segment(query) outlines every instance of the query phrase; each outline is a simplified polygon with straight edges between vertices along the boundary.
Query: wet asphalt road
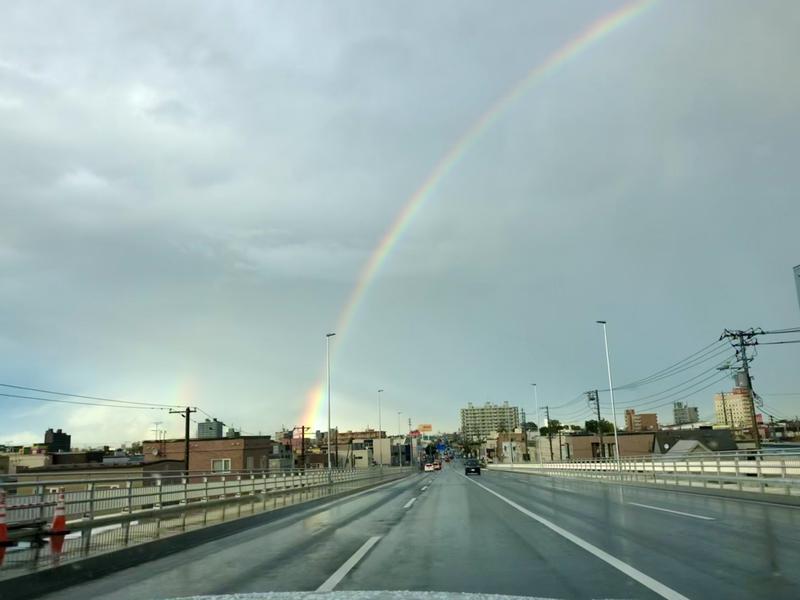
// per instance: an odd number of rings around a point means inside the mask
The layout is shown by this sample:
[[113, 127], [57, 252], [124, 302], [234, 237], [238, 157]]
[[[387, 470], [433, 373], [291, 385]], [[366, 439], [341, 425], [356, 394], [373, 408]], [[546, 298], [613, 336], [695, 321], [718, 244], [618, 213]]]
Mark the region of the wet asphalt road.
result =
[[253, 529], [46, 596], [50, 599], [94, 598], [120, 600], [254, 592], [332, 589], [339, 590], [417, 590], [496, 593], [553, 598], [797, 598], [800, 587], [800, 509], [692, 494], [527, 475], [485, 471], [481, 477], [465, 478], [459, 462], [436, 473], [418, 474], [367, 492], [308, 509]]

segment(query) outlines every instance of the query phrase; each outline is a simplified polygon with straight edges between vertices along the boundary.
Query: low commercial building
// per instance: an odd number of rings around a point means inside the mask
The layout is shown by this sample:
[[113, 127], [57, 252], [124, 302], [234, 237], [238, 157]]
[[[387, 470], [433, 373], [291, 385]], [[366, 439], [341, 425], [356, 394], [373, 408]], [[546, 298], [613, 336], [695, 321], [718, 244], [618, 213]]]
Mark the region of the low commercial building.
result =
[[[563, 456], [566, 460], [589, 459], [606, 457], [610, 458], [616, 456], [616, 450], [614, 434], [603, 434], [601, 447], [601, 438], [595, 434], [576, 434], [565, 436], [563, 446]], [[655, 433], [645, 432], [618, 432], [617, 436], [620, 448], [619, 457], [639, 456], [652, 454], [654, 445]], [[556, 450], [555, 457], [558, 461], [558, 450]]]
[[149, 484], [149, 479], [166, 478], [171, 474], [179, 474], [183, 468], [183, 460], [156, 460], [146, 464], [142, 463], [135, 465], [120, 465], [96, 463], [75, 463], [31, 468], [17, 471], [10, 481], [18, 485], [8, 488], [9, 494], [31, 494], [36, 492], [38, 482], [57, 482], [45, 486], [46, 493], [55, 493], [61, 489], [68, 491], [82, 491], [87, 489], [90, 481], [96, 490], [117, 489], [125, 486], [125, 479], [133, 479], [133, 488]]
[[[292, 469], [293, 463], [291, 448], [272, 440], [270, 436], [242, 436], [233, 438], [209, 439], [195, 439], [189, 441], [189, 470], [200, 472], [223, 472], [247, 470]], [[185, 444], [184, 439], [171, 439], [169, 440], [148, 440], [143, 442], [143, 451], [146, 463], [166, 459], [183, 461]]]
[[503, 463], [526, 462], [530, 460], [527, 443], [527, 436], [524, 432], [518, 431], [513, 433], [507, 432], [497, 433], [494, 442], [496, 455], [495, 462]]
[[8, 464], [7, 469], [7, 473], [13, 474], [22, 469], [49, 466], [52, 462], [51, 455], [45, 453], [25, 454], [18, 452], [11, 452], [9, 453], [3, 453], [2, 456], [7, 458]]
[[361, 431], [347, 431], [343, 432], [339, 431], [336, 439], [340, 446], [349, 444], [353, 440], [375, 439], [386, 438], [386, 432], [382, 430], [381, 431], [370, 429]]
[[[723, 429], [701, 428], [701, 429], [630, 433], [626, 432], [617, 432], [620, 446], [620, 458], [630, 457], [667, 454], [682, 441], [695, 441], [700, 444], [683, 444], [679, 447], [685, 452], [696, 452], [701, 451], [716, 452], [736, 450], [737, 446], [729, 430]], [[577, 460], [601, 458], [600, 437], [594, 434], [565, 435], [562, 451], [564, 460]], [[604, 435], [602, 440], [606, 458], [613, 458], [615, 454], [614, 435]], [[559, 459], [558, 448], [554, 453], [554, 461]], [[543, 459], [546, 463], [549, 459], [546, 451]], [[547, 438], [543, 438], [546, 446]]]
[[373, 463], [373, 451], [371, 447], [362, 448], [339, 452], [339, 467], [343, 468], [368, 469]]

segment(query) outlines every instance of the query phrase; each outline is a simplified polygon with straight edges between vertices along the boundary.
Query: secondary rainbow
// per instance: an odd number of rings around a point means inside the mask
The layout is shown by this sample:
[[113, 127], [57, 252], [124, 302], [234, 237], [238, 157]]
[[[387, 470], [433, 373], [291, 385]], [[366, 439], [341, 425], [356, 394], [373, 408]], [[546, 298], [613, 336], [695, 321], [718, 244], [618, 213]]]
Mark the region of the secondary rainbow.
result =
[[[480, 136], [486, 130], [503, 114], [506, 109], [533, 87], [604, 38], [628, 23], [656, 2], [656, 0], [642, 0], [627, 4], [593, 22], [578, 35], [549, 55], [502, 95], [463, 133], [441, 158], [418, 189], [407, 200], [360, 272], [356, 283], [339, 317], [335, 331], [340, 338], [348, 328], [370, 285], [393, 248], [414, 217], [433, 194], [437, 187]], [[322, 382], [318, 382], [308, 393], [306, 406], [301, 421], [313, 426], [324, 398]]]

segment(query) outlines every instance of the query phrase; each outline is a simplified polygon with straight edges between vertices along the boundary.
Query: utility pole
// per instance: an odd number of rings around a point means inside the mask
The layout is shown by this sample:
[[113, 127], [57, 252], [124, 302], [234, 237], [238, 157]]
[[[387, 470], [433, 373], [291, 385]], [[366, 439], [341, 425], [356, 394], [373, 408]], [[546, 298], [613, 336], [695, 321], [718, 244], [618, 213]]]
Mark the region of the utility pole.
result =
[[[381, 473], [383, 472], [383, 468], [382, 445], [383, 447], [381, 428], [382, 430], [381, 415], [381, 394], [385, 391], [382, 389], [378, 389], [377, 393], [378, 405], [378, 430], [379, 452], [379, 457], [378, 461], [380, 466]], [[373, 444], [374, 447], [374, 441]]]
[[414, 439], [411, 434], [412, 428], [412, 421], [410, 417], [408, 419], [408, 425], [409, 457], [409, 466], [413, 466], [414, 462]]
[[[726, 399], [724, 391], [721, 391], [720, 393], [723, 409], [723, 417], [725, 425], [729, 425], [728, 419], [727, 406]], [[730, 425], [732, 426], [732, 422]]]
[[190, 436], [190, 414], [197, 412], [197, 409], [193, 409], [188, 406], [183, 410], [169, 410], [170, 414], [183, 414], [185, 421], [184, 454], [184, 469], [188, 477], [189, 468], [190, 446], [189, 442]]
[[[327, 450], [328, 476], [329, 484], [333, 484], [333, 474], [331, 460], [331, 377], [330, 354], [330, 342], [332, 337], [336, 335], [332, 332], [326, 334], [326, 361], [327, 395], [327, 428], [328, 432], [327, 439]], [[337, 467], [338, 465], [338, 453], [337, 455]]]
[[301, 426], [301, 467], [305, 472], [306, 466], [305, 443], [305, 426]]
[[588, 398], [588, 402], [590, 406], [594, 403], [597, 416], [597, 424], [599, 439], [600, 454], [601, 458], [605, 458], [605, 451], [603, 441], [602, 425], [599, 401], [599, 393], [597, 389], [593, 391], [585, 392]]
[[545, 406], [546, 418], [547, 422], [549, 446], [550, 452], [551, 462], [554, 462], [554, 455], [552, 445], [552, 429], [550, 419], [549, 410], [549, 406]]
[[752, 387], [752, 382], [749, 370], [749, 359], [746, 352], [747, 346], [755, 345], [758, 341], [752, 341], [758, 333], [753, 329], [746, 331], [739, 330], [733, 331], [725, 330], [719, 339], [727, 338], [731, 340], [731, 344], [737, 347], [736, 354], [742, 364], [742, 370], [745, 377], [746, 388], [749, 401], [751, 426], [755, 447], [757, 450], [761, 448], [761, 444], [755, 410], [755, 396]]
[[336, 439], [335, 446], [335, 455], [336, 467], [338, 470], [339, 466], [339, 454], [338, 433], [338, 427], [336, 427], [335, 430], [335, 436], [336, 434], [335, 441]]

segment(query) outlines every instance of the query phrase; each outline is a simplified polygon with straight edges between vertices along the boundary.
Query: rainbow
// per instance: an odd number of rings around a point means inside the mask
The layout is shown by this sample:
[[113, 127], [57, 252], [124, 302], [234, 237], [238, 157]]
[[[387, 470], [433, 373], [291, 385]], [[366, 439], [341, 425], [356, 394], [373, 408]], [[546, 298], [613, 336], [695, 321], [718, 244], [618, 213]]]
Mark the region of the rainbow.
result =
[[[533, 87], [607, 36], [624, 26], [656, 2], [656, 0], [636, 0], [593, 22], [578, 35], [546, 57], [494, 102], [457, 140], [442, 157], [419, 188], [407, 200], [360, 272], [357, 280], [339, 317], [335, 331], [340, 336], [347, 330], [370, 285], [374, 280], [381, 266], [413, 219], [444, 179], [455, 167], [468, 150], [476, 141], [508, 108]], [[306, 404], [301, 423], [313, 426], [324, 400], [323, 384], [320, 380], [308, 393]]]

